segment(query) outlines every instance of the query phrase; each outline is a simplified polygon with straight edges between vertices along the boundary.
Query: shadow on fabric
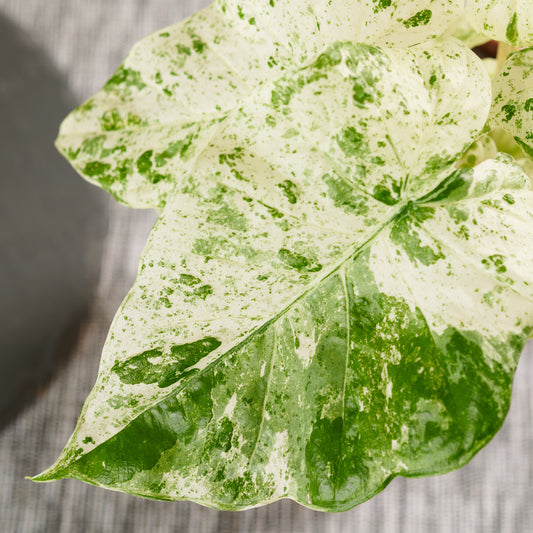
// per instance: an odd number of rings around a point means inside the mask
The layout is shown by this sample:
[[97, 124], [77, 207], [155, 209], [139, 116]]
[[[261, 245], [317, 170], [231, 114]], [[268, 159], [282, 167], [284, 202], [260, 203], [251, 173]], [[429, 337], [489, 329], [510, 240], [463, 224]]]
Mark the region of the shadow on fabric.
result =
[[106, 228], [106, 199], [103, 193], [82, 181], [57, 152], [53, 144], [60, 122], [71, 109], [73, 100], [65, 84], [46, 56], [33, 45], [28, 38], [4, 18], [0, 17], [0, 344], [0, 427], [13, 418], [28, 401], [32, 400], [71, 350], [96, 285], [103, 240]]

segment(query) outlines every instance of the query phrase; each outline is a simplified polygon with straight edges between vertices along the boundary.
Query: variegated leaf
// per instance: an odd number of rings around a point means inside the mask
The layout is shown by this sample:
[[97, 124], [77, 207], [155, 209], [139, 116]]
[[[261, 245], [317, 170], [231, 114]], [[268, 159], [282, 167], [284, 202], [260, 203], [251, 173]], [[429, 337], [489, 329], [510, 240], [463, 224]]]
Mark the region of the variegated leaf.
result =
[[529, 158], [533, 160], [533, 48], [529, 48], [511, 54], [500, 71], [493, 84], [494, 101], [491, 120], [494, 127], [500, 127], [513, 136], [520, 147]]
[[466, 7], [468, 20], [477, 31], [492, 39], [500, 41], [505, 41], [515, 46], [525, 46], [533, 44], [533, 3], [529, 0], [467, 0]]
[[35, 479], [41, 481], [68, 477], [151, 498], [194, 501], [221, 509], [243, 509], [287, 497], [318, 510], [345, 510], [371, 497], [396, 475], [415, 476], [445, 472], [466, 463], [498, 430], [508, 409], [512, 378], [521, 348], [533, 324], [533, 193], [526, 188], [527, 178], [510, 160], [489, 160], [474, 169], [454, 170], [453, 164], [484, 126], [490, 105], [490, 83], [481, 63], [468, 49], [454, 40], [428, 43], [405, 50], [382, 49], [354, 43], [336, 43], [309, 66], [288, 73], [264, 87], [231, 115], [197, 160], [194, 174], [180, 176], [142, 256], [138, 278], [114, 321], [104, 351], [98, 381], [82, 411], [76, 432], [55, 465]]
[[220, 129], [228, 113], [240, 105], [244, 96], [256, 90], [262, 83], [276, 78], [285, 70], [305, 65], [315, 58], [332, 42], [347, 39], [372, 44], [411, 45], [434, 36], [447, 26], [460, 9], [461, 0], [411, 0], [407, 2], [384, 0], [313, 0], [220, 0], [181, 23], [147, 37], [136, 45], [124, 63], [101, 91], [72, 113], [62, 125], [57, 143], [59, 149], [85, 178], [109, 191], [120, 201], [134, 207], [162, 207], [175, 182], [194, 167], [196, 157]]

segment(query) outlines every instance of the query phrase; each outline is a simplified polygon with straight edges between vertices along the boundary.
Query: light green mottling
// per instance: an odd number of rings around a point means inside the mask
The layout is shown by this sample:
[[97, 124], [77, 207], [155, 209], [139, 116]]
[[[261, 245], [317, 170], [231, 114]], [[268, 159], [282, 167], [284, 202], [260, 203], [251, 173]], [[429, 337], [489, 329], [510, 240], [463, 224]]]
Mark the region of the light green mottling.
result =
[[[490, 83], [479, 60], [458, 41], [436, 41], [406, 49], [385, 49], [347, 42], [334, 44], [309, 65], [266, 83], [222, 123], [218, 133], [197, 156], [194, 173], [177, 183], [142, 255], [138, 278], [114, 320], [104, 351], [98, 380], [83, 409], [76, 430], [56, 464], [35, 479], [41, 481], [68, 477], [151, 498], [174, 500], [188, 499], [220, 509], [244, 509], [287, 497], [318, 510], [345, 511], [377, 493], [396, 475], [417, 476], [445, 472], [465, 464], [498, 430], [508, 409], [513, 375], [519, 354], [533, 323], [533, 193], [522, 170], [506, 157], [489, 160], [472, 169], [456, 170], [454, 162], [481, 132], [490, 108]], [[145, 148], [135, 163], [145, 175], [159, 170], [156, 151]], [[96, 160], [91, 167], [96, 176], [105, 175], [108, 169]], [[361, 87], [370, 98], [354, 98], [354, 85]], [[93, 155], [103, 149], [100, 140], [91, 148]], [[262, 13], [254, 13], [259, 27]]]
[[529, 159], [529, 164], [524, 164], [526, 171], [531, 171], [533, 156], [533, 48], [528, 48], [511, 54], [493, 82], [493, 92], [494, 98], [491, 116], [491, 127], [499, 128], [511, 136], [517, 142], [512, 146], [505, 146], [505, 149], [518, 159], [525, 157]]
[[[213, 4], [180, 23], [146, 37], [135, 46], [122, 65], [102, 90], [73, 112], [61, 126], [57, 146], [80, 174], [93, 183], [107, 190], [119, 201], [133, 207], [163, 207], [175, 184], [186, 178], [193, 169], [198, 156], [220, 129], [222, 121], [249, 95], [257, 91], [264, 82], [279, 77], [282, 72], [310, 64], [332, 43], [346, 39], [370, 44], [408, 46], [437, 35], [442, 27], [448, 25], [459, 11], [462, 0], [412, 0], [408, 2], [382, 2], [377, 10], [374, 0], [341, 1], [317, 0], [282, 0], [268, 3], [263, 0], [216, 0]], [[150, 150], [156, 157], [157, 168], [144, 172], [134, 163]], [[354, 83], [354, 93], [363, 101], [369, 97], [364, 91], [365, 72]], [[97, 164], [106, 171], [96, 174], [89, 172]], [[289, 129], [283, 134], [294, 135], [298, 129]], [[92, 145], [98, 139], [97, 149]]]

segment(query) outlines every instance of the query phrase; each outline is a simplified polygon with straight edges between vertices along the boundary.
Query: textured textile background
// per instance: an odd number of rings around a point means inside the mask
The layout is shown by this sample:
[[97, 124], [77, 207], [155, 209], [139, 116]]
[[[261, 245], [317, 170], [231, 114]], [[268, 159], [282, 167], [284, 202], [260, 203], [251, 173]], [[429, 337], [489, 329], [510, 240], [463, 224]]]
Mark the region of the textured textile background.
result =
[[[72, 431], [81, 406], [96, 376], [101, 348], [113, 314], [133, 281], [140, 252], [155, 218], [155, 213], [129, 210], [109, 201], [109, 226], [101, 266], [101, 278], [88, 318], [82, 327], [72, 354], [40, 396], [0, 433], [0, 532], [9, 533], [184, 532], [204, 533], [363, 532], [454, 533], [533, 532], [533, 392], [533, 345], [524, 353], [516, 377], [511, 412], [503, 428], [491, 443], [463, 469], [443, 476], [415, 480], [395, 479], [384, 492], [368, 502], [346, 513], [330, 515], [308, 510], [287, 500], [263, 508], [237, 513], [216, 512], [191, 503], [169, 503], [149, 501], [100, 489], [72, 480], [43, 485], [24, 480], [24, 476], [37, 473], [53, 462]], [[181, 19], [208, 3], [203, 0], [0, 0], [0, 13], [24, 30], [37, 46], [44, 49], [80, 102], [101, 86], [119, 64], [134, 42], [145, 34]]]

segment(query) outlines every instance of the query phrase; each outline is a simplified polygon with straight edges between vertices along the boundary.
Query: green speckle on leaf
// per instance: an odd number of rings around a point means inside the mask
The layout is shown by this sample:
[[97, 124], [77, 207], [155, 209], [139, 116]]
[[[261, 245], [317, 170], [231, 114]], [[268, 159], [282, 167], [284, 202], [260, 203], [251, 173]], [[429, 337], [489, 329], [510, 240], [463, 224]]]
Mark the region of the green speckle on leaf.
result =
[[206, 451], [210, 452], [214, 449], [217, 449], [223, 452], [227, 452], [231, 449], [234, 427], [231, 421], [225, 416], [217, 425], [216, 430], [212, 432], [209, 436], [206, 443]]
[[294, 128], [289, 128], [282, 136], [283, 138], [288, 139], [298, 136], [299, 134], [298, 130], [297, 130]]
[[153, 150], [148, 150], [143, 153], [137, 160], [136, 165], [139, 173], [146, 176], [150, 174], [152, 170], [153, 164], [152, 158], [153, 154]]
[[140, 90], [144, 89], [147, 85], [143, 82], [141, 72], [121, 66], [116, 72], [112, 78], [108, 81], [105, 87], [106, 90], [111, 90], [117, 87], [121, 86], [134, 87]]
[[98, 161], [92, 161], [94, 162], [87, 163], [84, 168], [84, 173], [88, 176], [96, 178], [100, 178], [105, 176], [111, 169], [111, 165], [107, 163], [103, 163]]
[[507, 193], [503, 196], [503, 200], [509, 204], [509, 205], [513, 205], [515, 202], [515, 200], [512, 194], [508, 193]]
[[387, 205], [394, 205], [401, 201], [400, 192], [400, 186], [394, 185], [390, 188], [384, 185], [380, 184], [376, 185], [372, 193], [375, 199]]
[[242, 214], [226, 205], [223, 205], [216, 210], [212, 210], [206, 219], [210, 222], [222, 225], [232, 230], [244, 232], [247, 230], [248, 226], [246, 218]]
[[435, 241], [431, 246], [423, 243], [421, 236], [422, 229], [416, 221], [431, 215], [432, 211], [426, 208], [420, 208], [413, 205], [408, 205], [405, 209], [403, 215], [399, 217], [392, 226], [390, 235], [392, 242], [402, 248], [413, 263], [419, 262], [426, 266], [432, 265], [440, 259], [446, 258]]
[[212, 294], [213, 294], [213, 288], [209, 285], [204, 285], [202, 286], [194, 289], [193, 294], [198, 297], [205, 300], [206, 297]]
[[282, 192], [287, 199], [290, 204], [296, 204], [297, 200], [297, 192], [298, 188], [291, 180], [285, 180], [276, 186], [281, 189]]
[[272, 90], [271, 97], [271, 102], [274, 109], [279, 110], [281, 107], [289, 104], [291, 99], [292, 94], [296, 91], [296, 85], [289, 83], [287, 84], [276, 84], [276, 89]]
[[356, 80], [353, 84], [353, 97], [355, 104], [361, 107], [366, 107], [370, 103], [374, 102], [374, 93], [370, 89], [368, 84], [362, 80]]
[[502, 111], [504, 112], [505, 116], [504, 120], [505, 122], [509, 122], [515, 115], [517, 111], [516, 105], [512, 104], [507, 104], [503, 106], [502, 107]]
[[328, 194], [333, 201], [335, 206], [340, 207], [347, 211], [360, 216], [366, 214], [369, 210], [367, 205], [368, 201], [367, 198], [357, 193], [354, 189], [348, 182], [341, 178], [337, 178], [326, 173], [323, 178], [328, 187]]
[[124, 123], [121, 117], [120, 113], [118, 109], [114, 108], [115, 109], [108, 110], [103, 114], [101, 122], [102, 124], [102, 128], [106, 131], [112, 131], [117, 130], [124, 127]]
[[225, 164], [232, 168], [236, 168], [236, 161], [243, 159], [244, 154], [244, 150], [240, 147], [236, 147], [233, 152], [220, 154], [218, 158], [220, 164]]
[[270, 115], [267, 115], [265, 119], [266, 124], [270, 127], [275, 127], [277, 123], [277, 122], [274, 116]]
[[101, 157], [104, 150], [104, 143], [107, 138], [103, 135], [98, 135], [93, 137], [89, 137], [84, 140], [79, 150], [79, 152], [86, 154], [92, 157]]
[[310, 260], [304, 256], [288, 249], [283, 248], [279, 250], [278, 255], [279, 259], [286, 265], [289, 267], [299, 271], [310, 272], [316, 272], [322, 270], [322, 265], [318, 264]]
[[188, 274], [180, 274], [179, 278], [178, 279], [178, 283], [189, 286], [193, 286], [197, 285], [202, 282], [201, 281], [200, 279], [192, 275]]
[[432, 10], [426, 9], [418, 12], [414, 15], [408, 19], [404, 20], [403, 23], [406, 28], [409, 28], [427, 25], [430, 21], [432, 17]]
[[335, 66], [340, 64], [342, 60], [342, 55], [338, 47], [334, 47], [327, 51], [321, 54], [313, 64], [313, 68], [319, 70], [328, 69]]
[[155, 155], [155, 163], [157, 167], [160, 167], [167, 163], [167, 161], [179, 155], [180, 159], [187, 160], [191, 153], [190, 150], [193, 140], [193, 136], [194, 135], [190, 134], [186, 137], [178, 141], [169, 144], [167, 148], [162, 152]]
[[189, 56], [191, 55], [191, 51], [190, 47], [180, 43], [179, 42], [176, 46], [176, 47], [178, 54], [183, 55]]
[[195, 342], [174, 346], [170, 350], [170, 355], [164, 355], [162, 349], [150, 349], [124, 361], [118, 361], [111, 370], [116, 373], [121, 381], [128, 384], [146, 384], [157, 383], [160, 388], [167, 387], [179, 380], [183, 371], [194, 365], [204, 357], [219, 347], [221, 343], [217, 339], [209, 337]]
[[192, 45], [195, 52], [199, 54], [202, 54], [205, 50], [207, 48], [207, 44], [201, 39], [200, 38], [195, 36], [192, 41]]
[[506, 31], [506, 38], [511, 44], [515, 44], [516, 43], [518, 38], [517, 17], [517, 13], [515, 12], [511, 18], [507, 26]]
[[501, 274], [506, 273], [507, 269], [504, 263], [505, 259], [504, 255], [498, 254], [494, 254], [489, 256], [481, 261], [483, 265], [490, 268], [494, 268], [497, 273]]
[[140, 116], [137, 115], [131, 112], [128, 113], [127, 124], [129, 126], [140, 126], [144, 123]]
[[147, 150], [137, 159], [136, 163], [136, 167], [140, 175], [149, 181], [154, 184], [168, 179], [168, 175], [164, 175], [154, 170], [153, 154], [153, 150]]
[[374, 12], [378, 13], [378, 12], [386, 9], [390, 7], [392, 2], [392, 0], [373, 0], [373, 1], [375, 5]]
[[336, 136], [336, 141], [346, 156], [350, 157], [353, 156], [361, 156], [362, 153], [367, 153], [369, 149], [365, 137], [361, 133], [357, 132], [355, 128], [350, 126], [344, 129], [340, 134]]
[[454, 159], [450, 159], [449, 157], [444, 157], [438, 154], [435, 154], [430, 157], [426, 163], [424, 171], [429, 174], [432, 174], [440, 171], [448, 167], [454, 163]]

